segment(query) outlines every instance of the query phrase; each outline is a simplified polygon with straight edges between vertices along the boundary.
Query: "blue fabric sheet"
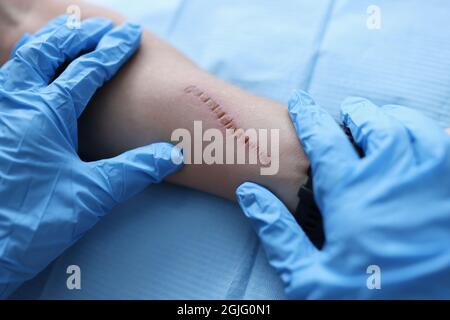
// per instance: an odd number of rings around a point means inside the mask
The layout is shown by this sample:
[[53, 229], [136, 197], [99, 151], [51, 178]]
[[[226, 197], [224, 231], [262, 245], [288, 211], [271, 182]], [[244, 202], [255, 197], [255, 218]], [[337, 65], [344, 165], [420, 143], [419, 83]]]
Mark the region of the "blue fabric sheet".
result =
[[[443, 0], [422, 1], [418, 0], [379, 1], [309, 0], [226, 0], [115, 1], [97, 0], [95, 2], [117, 9], [150, 28], [210, 72], [247, 90], [285, 103], [295, 88], [307, 90], [326, 108], [336, 116], [341, 100], [349, 95], [362, 95], [379, 103], [398, 103], [421, 110], [445, 127], [450, 127], [450, 2]], [[172, 299], [273, 299], [283, 298], [282, 287], [276, 275], [268, 265], [256, 237], [236, 205], [209, 195], [165, 184], [153, 187], [117, 209], [40, 276], [27, 284], [17, 293], [16, 298], [74, 299], [105, 298]], [[82, 268], [82, 291], [69, 291], [66, 287], [66, 268], [73, 263]], [[369, 30], [366, 25], [368, 5], [378, 5], [381, 10], [381, 30]]]

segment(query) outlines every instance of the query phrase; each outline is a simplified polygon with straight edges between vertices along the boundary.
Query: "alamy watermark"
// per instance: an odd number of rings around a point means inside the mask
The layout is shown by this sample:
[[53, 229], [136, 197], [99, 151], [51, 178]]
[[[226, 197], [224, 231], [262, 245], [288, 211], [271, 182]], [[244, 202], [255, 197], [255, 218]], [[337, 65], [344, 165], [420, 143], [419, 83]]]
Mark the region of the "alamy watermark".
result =
[[367, 278], [366, 285], [369, 290], [381, 290], [381, 268], [377, 265], [371, 265], [367, 267], [366, 272], [367, 274], [371, 275]]
[[[171, 136], [171, 141], [179, 147], [182, 151], [185, 164], [205, 165], [232, 165], [236, 164], [241, 165], [260, 165], [260, 175], [275, 175], [279, 172], [280, 162], [280, 129], [233, 129], [221, 130], [214, 128], [204, 130], [202, 121], [194, 121], [194, 125], [193, 134], [187, 129], [182, 128], [174, 130]], [[178, 164], [182, 161], [175, 151], [172, 156], [172, 161]]]
[[66, 272], [69, 275], [66, 281], [66, 286], [68, 290], [81, 290], [81, 268], [77, 265], [71, 265], [67, 267]]
[[375, 5], [372, 5], [368, 6], [367, 11], [368, 17], [366, 23], [368, 29], [371, 30], [380, 30], [381, 28], [381, 9], [379, 6]]
[[77, 5], [71, 5], [67, 7], [66, 12], [68, 16], [66, 23], [67, 28], [72, 29], [77, 29], [77, 30], [81, 28], [81, 8]]

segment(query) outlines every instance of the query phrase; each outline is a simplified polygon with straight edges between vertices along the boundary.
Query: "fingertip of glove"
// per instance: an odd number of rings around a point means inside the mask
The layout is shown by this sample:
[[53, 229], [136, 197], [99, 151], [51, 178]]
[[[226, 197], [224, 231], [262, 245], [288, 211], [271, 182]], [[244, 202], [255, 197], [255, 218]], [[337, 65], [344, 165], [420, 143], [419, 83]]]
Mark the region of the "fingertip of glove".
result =
[[351, 96], [344, 99], [344, 100], [341, 104], [341, 113], [346, 114], [350, 113], [366, 105], [371, 104], [371, 102], [365, 98], [353, 96]]
[[250, 193], [254, 193], [255, 190], [260, 188], [259, 185], [256, 184], [252, 182], [245, 182], [238, 187], [236, 193], [238, 195], [245, 196], [245, 195]]
[[349, 116], [354, 113], [366, 103], [368, 101], [365, 99], [360, 97], [356, 97], [350, 96], [343, 100], [340, 110], [341, 120], [344, 124], [344, 125], [348, 125], [349, 120]]
[[83, 21], [81, 25], [82, 28], [86, 28], [87, 29], [93, 27], [91, 26], [95, 26], [102, 29], [112, 29], [114, 25], [113, 21], [110, 19], [103, 17], [92, 17], [94, 18], [89, 18]]
[[302, 107], [315, 106], [316, 104], [314, 100], [307, 92], [300, 90], [295, 90], [288, 104], [288, 108], [291, 113], [298, 113], [299, 109]]
[[255, 200], [255, 192], [258, 187], [256, 184], [249, 182], [245, 182], [237, 188], [236, 193], [236, 194], [238, 201], [241, 205], [241, 206], [246, 207], [250, 206]]
[[142, 33], [142, 28], [139, 24], [132, 22], [127, 21], [127, 22], [120, 26], [123, 32], [128, 34], [129, 38], [134, 38], [132, 39], [139, 38], [140, 38]]
[[349, 127], [352, 126], [356, 126], [358, 127], [367, 120], [368, 114], [372, 114], [372, 116], [377, 115], [380, 108], [368, 99], [360, 97], [348, 97], [342, 102], [341, 107], [341, 120], [345, 126]]
[[162, 160], [177, 167], [183, 163], [183, 154], [179, 148], [169, 143], [155, 143], [148, 146], [149, 152], [153, 157], [153, 158]]
[[60, 24], [61, 25], [67, 22], [67, 19], [71, 16], [67, 14], [62, 14], [58, 16], [57, 16], [48, 23], [56, 24]]
[[48, 28], [55, 28], [60, 27], [66, 25], [67, 27], [70, 15], [66, 14], [64, 14], [56, 17], [48, 22], [47, 25], [37, 32], [37, 34], [41, 33], [43, 31], [48, 31]]
[[18, 50], [23, 46], [31, 39], [31, 35], [29, 33], [25, 33], [19, 40], [15, 45], [15, 46], [12, 51], [10, 55], [10, 59], [12, 59], [15, 55]]
[[110, 38], [115, 39], [114, 41], [118, 42], [118, 46], [122, 48], [123, 52], [126, 52], [126, 56], [128, 57], [132, 54], [139, 48], [142, 36], [142, 30], [140, 26], [134, 23], [129, 22], [125, 22], [125, 23], [112, 29], [109, 34], [108, 34]]
[[126, 21], [124, 24], [125, 27], [135, 31], [140, 32], [142, 29], [141, 25], [137, 23], [130, 21]]
[[184, 156], [182, 151], [179, 147], [175, 146], [169, 145], [172, 146], [171, 153], [171, 161], [173, 165], [177, 168], [183, 166], [184, 162]]
[[316, 104], [312, 97], [306, 92], [301, 90], [296, 90], [293, 95], [288, 104], [288, 109], [290, 117], [298, 134], [301, 135], [301, 126], [299, 125], [300, 121], [300, 117], [305, 115], [305, 110], [308, 110], [308, 108], [313, 106], [316, 107]]
[[247, 182], [238, 187], [236, 194], [240, 205], [244, 212], [247, 217], [256, 217], [263, 213], [266, 215], [270, 212], [264, 209], [267, 208], [271, 202], [275, 201], [274, 196], [272, 193], [263, 187], [251, 182]]
[[183, 158], [180, 149], [168, 143], [156, 143], [137, 149], [134, 153], [133, 157], [140, 157], [138, 161], [132, 159], [132, 162], [142, 163], [145, 170], [150, 170], [155, 183], [160, 183], [163, 179], [179, 170], [183, 165]]

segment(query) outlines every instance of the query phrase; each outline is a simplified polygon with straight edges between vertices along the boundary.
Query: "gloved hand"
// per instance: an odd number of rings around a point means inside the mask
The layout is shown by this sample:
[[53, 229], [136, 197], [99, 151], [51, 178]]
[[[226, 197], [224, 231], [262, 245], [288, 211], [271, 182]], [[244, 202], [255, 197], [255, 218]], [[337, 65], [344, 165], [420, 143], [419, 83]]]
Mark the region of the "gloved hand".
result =
[[[82, 22], [80, 29], [74, 30], [65, 27], [65, 17], [59, 17], [17, 49], [12, 59], [0, 69], [0, 297], [6, 297], [22, 282], [33, 277], [82, 236], [104, 216], [115, 205], [138, 193], [152, 183], [157, 183], [180, 167], [172, 162], [173, 157], [181, 157], [181, 153], [170, 144], [155, 144], [131, 151], [112, 159], [89, 163], [82, 162], [77, 154], [77, 119], [97, 89], [110, 79], [140, 46], [141, 28], [130, 23], [114, 28], [111, 21], [103, 19], [89, 19]], [[72, 61], [58, 77], [57, 71], [66, 61]]]
[[450, 298], [450, 137], [432, 121], [412, 110], [399, 106], [378, 107], [366, 100], [358, 98], [347, 99], [342, 106], [342, 121], [349, 127], [356, 142], [365, 151], [366, 157], [360, 158], [336, 122], [305, 93], [298, 93], [290, 103], [289, 109], [291, 117], [311, 163], [313, 175], [315, 199], [323, 215], [326, 243], [321, 252], [314, 247], [283, 204], [267, 190], [255, 184], [247, 183], [238, 188], [237, 194], [241, 207], [252, 222], [265, 248], [269, 261], [282, 277], [288, 298], [328, 299], [357, 298]]

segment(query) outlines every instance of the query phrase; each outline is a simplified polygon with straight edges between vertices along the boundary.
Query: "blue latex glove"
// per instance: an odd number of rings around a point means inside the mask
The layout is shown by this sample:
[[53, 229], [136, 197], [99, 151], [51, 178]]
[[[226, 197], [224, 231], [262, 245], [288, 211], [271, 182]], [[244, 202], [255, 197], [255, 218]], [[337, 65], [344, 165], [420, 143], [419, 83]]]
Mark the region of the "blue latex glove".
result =
[[344, 134], [333, 119], [305, 93], [298, 93], [290, 103], [289, 110], [299, 136], [312, 165], [315, 199], [323, 215], [326, 244], [321, 252], [315, 248], [283, 204], [266, 189], [251, 183], [244, 184], [237, 191], [239, 202], [246, 215], [250, 218], [264, 246], [270, 263], [279, 273], [284, 283], [288, 297], [317, 299], [342, 298], [450, 298], [450, 137], [430, 120], [412, 110], [399, 106], [378, 107], [366, 100], [357, 98], [347, 99], [342, 106], [342, 120], [350, 129], [355, 140], [365, 151], [367, 157], [360, 159]]
[[[114, 28], [111, 21], [103, 19], [89, 19], [82, 22], [80, 29], [72, 30], [65, 26], [65, 16], [56, 19], [18, 48], [11, 59], [0, 69], [0, 297], [6, 297], [24, 281], [33, 277], [88, 231], [93, 226], [113, 207], [139, 192], [152, 183], [157, 183], [180, 167], [172, 162], [172, 156], [181, 156], [180, 151], [168, 144], [155, 144], [131, 151], [112, 159], [89, 163], [82, 162], [77, 154], [77, 120], [96, 90], [109, 80], [140, 46], [141, 30], [137, 25], [127, 24]], [[67, 61], [72, 61], [66, 69], [54, 80], [57, 69]]]

